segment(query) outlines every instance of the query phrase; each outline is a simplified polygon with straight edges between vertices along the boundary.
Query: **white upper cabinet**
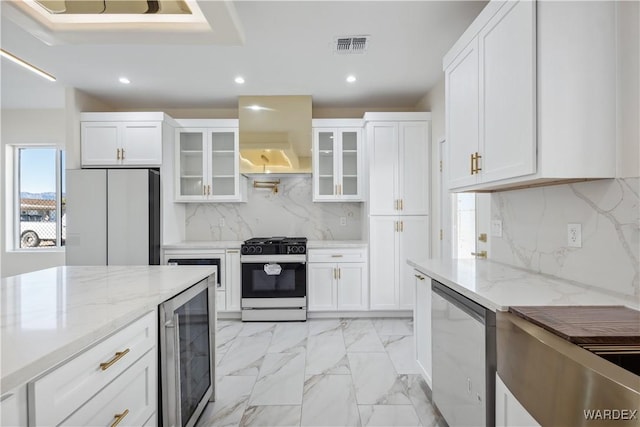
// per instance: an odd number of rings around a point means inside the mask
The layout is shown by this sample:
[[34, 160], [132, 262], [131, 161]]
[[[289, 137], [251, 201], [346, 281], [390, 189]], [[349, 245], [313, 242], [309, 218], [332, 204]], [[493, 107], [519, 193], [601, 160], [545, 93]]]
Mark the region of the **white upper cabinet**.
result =
[[[217, 121], [179, 120], [179, 124], [204, 124], [212, 127], [183, 127], [176, 129], [175, 154], [175, 176], [176, 202], [236, 202], [243, 201], [244, 192], [241, 186], [241, 178], [239, 172], [239, 152], [238, 127], [213, 127]], [[227, 124], [238, 121], [226, 120], [218, 124]]]
[[[557, 181], [615, 177], [615, 6], [613, 2], [540, 2], [520, 0], [490, 2], [444, 58], [446, 86], [446, 125], [448, 154], [449, 186], [452, 191], [496, 190]], [[593, 114], [594, 105], [598, 106], [598, 114]], [[589, 99], [592, 93], [596, 99]]]
[[358, 120], [343, 120], [335, 119], [325, 120], [315, 119], [313, 125], [313, 201], [319, 202], [326, 201], [363, 201], [362, 132], [362, 122]]
[[162, 130], [163, 122], [169, 118], [163, 113], [81, 113], [81, 161], [82, 167], [159, 167], [162, 162]]
[[370, 215], [427, 215], [429, 207], [429, 141], [430, 129], [429, 125], [430, 113], [366, 113], [367, 148], [369, 153], [369, 189]]

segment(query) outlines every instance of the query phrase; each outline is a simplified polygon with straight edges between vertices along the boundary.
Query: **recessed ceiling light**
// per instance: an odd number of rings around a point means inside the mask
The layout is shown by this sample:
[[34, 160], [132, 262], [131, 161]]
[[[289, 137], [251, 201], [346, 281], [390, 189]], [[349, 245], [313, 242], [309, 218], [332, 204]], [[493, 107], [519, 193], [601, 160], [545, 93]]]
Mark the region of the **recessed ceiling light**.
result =
[[245, 79], [241, 76], [238, 76], [234, 79], [235, 83], [239, 84], [243, 84], [245, 83]]
[[347, 76], [346, 80], [348, 83], [352, 83], [356, 82], [357, 79], [356, 78], [354, 75], [350, 75], [348, 76]]
[[120, 77], [119, 80], [120, 83], [125, 84], [130, 84], [130, 80], [126, 77]]

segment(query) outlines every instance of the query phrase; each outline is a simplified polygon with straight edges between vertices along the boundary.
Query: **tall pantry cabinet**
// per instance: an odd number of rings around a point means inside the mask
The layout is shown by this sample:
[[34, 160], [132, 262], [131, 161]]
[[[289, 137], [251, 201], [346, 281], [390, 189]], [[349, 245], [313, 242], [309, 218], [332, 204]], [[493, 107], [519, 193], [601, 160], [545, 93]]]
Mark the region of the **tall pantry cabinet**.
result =
[[413, 269], [406, 264], [407, 258], [423, 259], [429, 256], [429, 217], [430, 123], [431, 113], [366, 113], [364, 117], [369, 164], [368, 197], [370, 258], [370, 310], [412, 310], [414, 302], [414, 282]]

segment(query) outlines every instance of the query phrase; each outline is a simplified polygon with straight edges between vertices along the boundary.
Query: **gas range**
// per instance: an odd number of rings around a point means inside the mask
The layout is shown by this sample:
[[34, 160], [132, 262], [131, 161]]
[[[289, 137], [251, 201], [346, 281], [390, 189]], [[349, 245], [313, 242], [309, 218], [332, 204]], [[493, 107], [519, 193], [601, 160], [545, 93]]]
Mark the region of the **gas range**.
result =
[[253, 238], [245, 241], [241, 248], [241, 255], [299, 255], [306, 254], [307, 237], [269, 237], [267, 238]]
[[240, 259], [242, 269], [241, 280], [242, 284], [241, 303], [243, 321], [306, 321], [307, 293], [307, 257], [306, 252], [307, 238], [301, 237], [269, 237], [267, 238], [253, 238], [246, 241], [241, 246], [241, 255]]

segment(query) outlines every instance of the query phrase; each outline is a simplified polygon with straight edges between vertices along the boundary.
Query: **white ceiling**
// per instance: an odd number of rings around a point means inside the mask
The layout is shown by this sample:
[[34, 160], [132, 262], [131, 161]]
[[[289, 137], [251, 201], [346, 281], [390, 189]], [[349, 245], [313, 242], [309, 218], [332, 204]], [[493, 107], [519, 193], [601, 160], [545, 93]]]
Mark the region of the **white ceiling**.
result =
[[[245, 42], [239, 45], [195, 43], [176, 38], [174, 43], [134, 39], [127, 43], [113, 44], [97, 43], [47, 45], [7, 17], [5, 12], [2, 17], [1, 44], [3, 48], [56, 76], [59, 81], [50, 83], [3, 59], [1, 65], [1, 108], [55, 108], [64, 106], [64, 87], [75, 87], [95, 96], [117, 108], [236, 108], [238, 95], [312, 95], [314, 107], [413, 107], [442, 76], [442, 57], [485, 5], [484, 1], [257, 1], [237, 1], [233, 3]], [[333, 43], [336, 36], [370, 34], [370, 43], [366, 54], [341, 55], [333, 53]], [[245, 77], [246, 83], [240, 87], [232, 81], [237, 74]], [[119, 83], [118, 78], [124, 74], [132, 81], [128, 87]], [[354, 84], [344, 82], [348, 74], [355, 74], [359, 80]]]

